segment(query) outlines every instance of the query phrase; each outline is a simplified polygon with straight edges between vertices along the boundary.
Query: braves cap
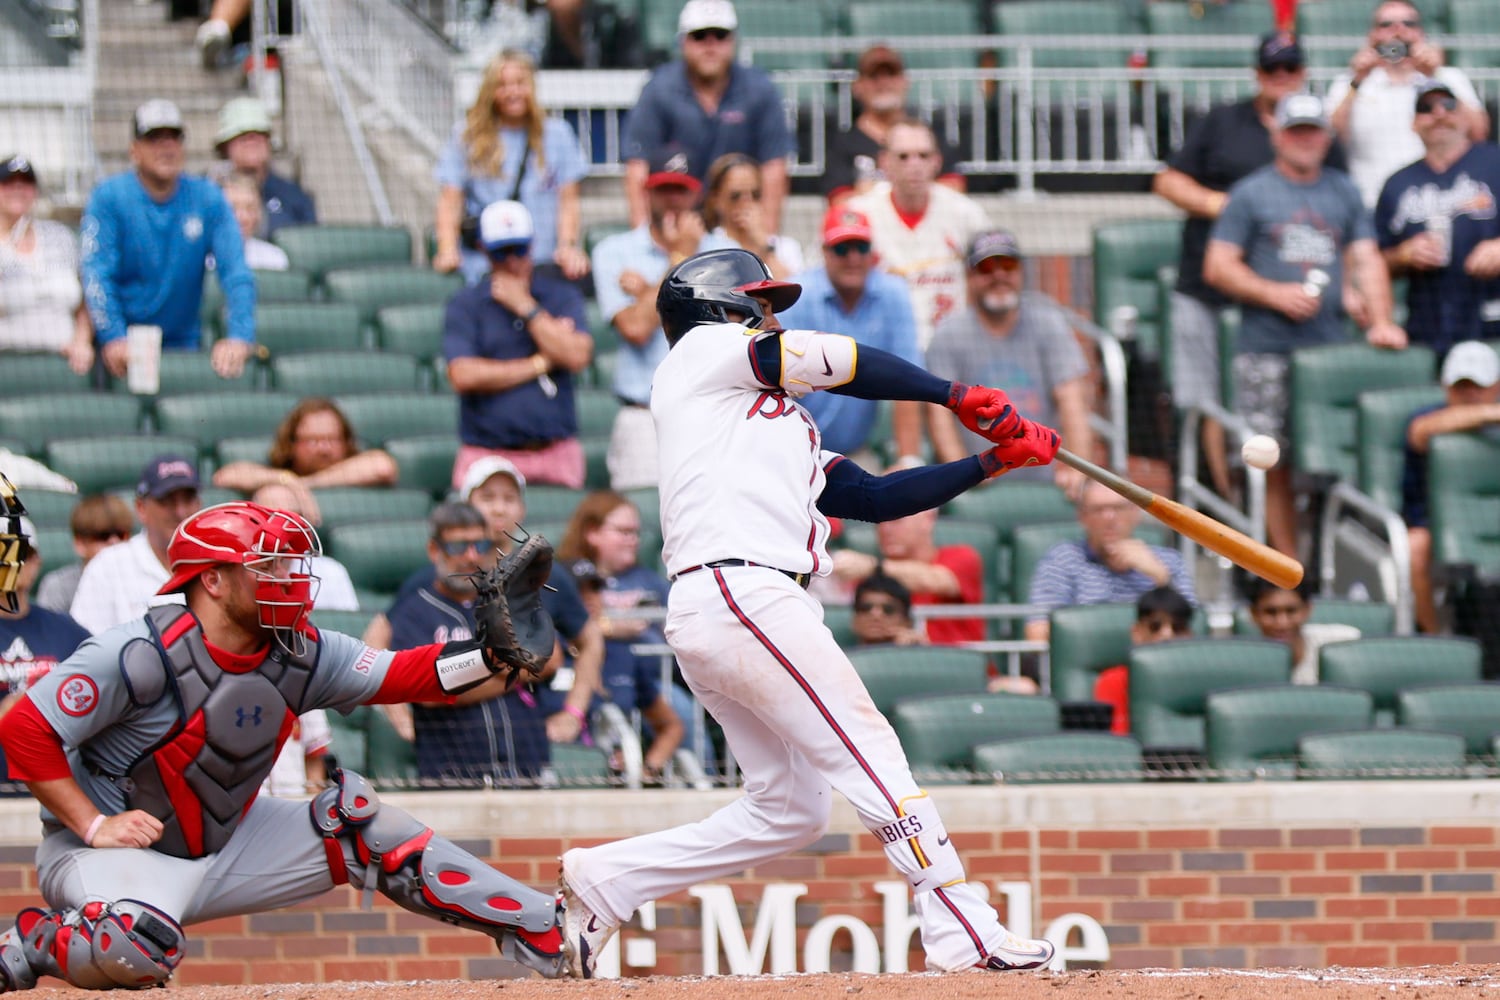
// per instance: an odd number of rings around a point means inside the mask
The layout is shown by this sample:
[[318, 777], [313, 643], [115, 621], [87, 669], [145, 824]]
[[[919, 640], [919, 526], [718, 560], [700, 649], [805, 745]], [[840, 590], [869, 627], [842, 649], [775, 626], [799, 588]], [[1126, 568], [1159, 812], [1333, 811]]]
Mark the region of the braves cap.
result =
[[1313, 126], [1326, 130], [1330, 127], [1322, 99], [1312, 94], [1298, 93], [1285, 96], [1278, 103], [1275, 114], [1275, 120], [1277, 127], [1282, 129], [1299, 126]]
[[732, 32], [737, 30], [738, 24], [736, 11], [730, 0], [688, 0], [680, 14], [678, 24], [678, 35], [685, 35], [697, 31], [717, 28]]
[[507, 247], [526, 246], [531, 243], [534, 233], [532, 218], [525, 206], [518, 201], [502, 200], [488, 204], [480, 215], [479, 237], [482, 247], [487, 251]]
[[513, 463], [503, 457], [490, 455], [480, 458], [471, 465], [466, 472], [459, 491], [460, 499], [467, 502], [473, 492], [495, 475], [506, 475], [516, 483], [518, 489], [524, 493], [526, 486], [526, 479]]
[[1500, 381], [1500, 355], [1486, 343], [1471, 340], [1458, 343], [1448, 352], [1441, 369], [1440, 380], [1443, 387], [1450, 387], [1460, 381], [1469, 381], [1487, 389]]
[[825, 215], [822, 226], [822, 246], [830, 247], [846, 241], [857, 240], [873, 242], [873, 233], [867, 214], [845, 205], [836, 205], [829, 208]]
[[136, 496], [161, 499], [173, 492], [182, 489], [200, 490], [200, 482], [195, 462], [179, 455], [167, 454], [154, 457], [144, 468], [136, 488]]
[[966, 257], [968, 267], [973, 268], [985, 260], [994, 257], [1003, 257], [1021, 259], [1022, 255], [1018, 242], [1013, 234], [1004, 230], [994, 230], [977, 235], [971, 244]]
[[1456, 97], [1451, 88], [1439, 78], [1431, 77], [1420, 77], [1416, 85], [1414, 107], [1420, 111], [1424, 98], [1433, 93], [1441, 93], [1451, 97]]
[[34, 184], [38, 182], [34, 167], [26, 157], [18, 154], [9, 157], [0, 163], [0, 184], [14, 177], [23, 177]]
[[1280, 67], [1299, 69], [1305, 65], [1305, 58], [1299, 44], [1291, 34], [1280, 32], [1273, 32], [1262, 36], [1257, 48], [1257, 67], [1265, 71]]
[[857, 63], [858, 74], [862, 77], [869, 77], [882, 70], [897, 74], [904, 73], [904, 63], [899, 53], [886, 45], [873, 45], [861, 54]]
[[693, 173], [690, 160], [685, 150], [675, 144], [669, 144], [656, 151], [648, 159], [649, 171], [645, 186], [649, 189], [661, 187], [680, 187], [688, 189], [696, 193], [701, 191], [702, 183]]
[[180, 110], [176, 104], [166, 99], [154, 99], [144, 103], [136, 109], [133, 119], [134, 134], [136, 138], [141, 138], [153, 131], [170, 130], [180, 133], [184, 132], [184, 124]]

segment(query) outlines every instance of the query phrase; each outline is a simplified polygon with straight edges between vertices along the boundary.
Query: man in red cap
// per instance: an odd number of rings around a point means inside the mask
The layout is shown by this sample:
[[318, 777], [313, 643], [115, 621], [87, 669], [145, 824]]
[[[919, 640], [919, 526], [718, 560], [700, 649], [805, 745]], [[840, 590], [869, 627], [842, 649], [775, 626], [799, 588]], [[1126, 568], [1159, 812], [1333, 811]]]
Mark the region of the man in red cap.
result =
[[0, 992], [33, 988], [44, 974], [90, 990], [165, 985], [186, 952], [186, 924], [289, 906], [345, 883], [386, 896], [405, 909], [489, 935], [504, 957], [551, 977], [562, 971], [556, 900], [496, 871], [376, 794], [364, 777], [340, 770], [311, 803], [257, 795], [298, 715], [313, 709], [349, 710], [360, 704], [453, 700], [505, 666], [479, 639], [427, 645], [395, 653], [376, 650], [349, 636], [315, 629], [307, 620], [318, 582], [309, 565], [322, 550], [315, 530], [299, 515], [239, 500], [204, 509], [179, 524], [169, 548], [171, 574], [160, 593], [180, 593], [185, 603], [153, 607], [144, 616], [105, 631], [35, 682], [0, 722], [0, 737], [11, 778], [23, 780], [41, 805], [45, 837], [38, 851], [37, 883], [48, 908], [28, 907], [0, 940]]
[[[822, 225], [823, 266], [803, 271], [797, 279], [804, 289], [799, 301], [780, 315], [786, 328], [843, 332], [859, 343], [884, 350], [918, 366], [922, 364], [910, 294], [904, 281], [877, 268], [870, 222], [864, 213], [842, 204], [829, 208]], [[867, 449], [889, 447], [891, 442], [869, 440], [877, 420], [877, 402], [834, 393], [813, 393], [801, 402], [817, 423], [826, 449], [850, 456], [864, 455]], [[922, 405], [908, 400], [892, 403], [892, 427], [895, 453], [907, 464], [920, 464], [922, 425]]]

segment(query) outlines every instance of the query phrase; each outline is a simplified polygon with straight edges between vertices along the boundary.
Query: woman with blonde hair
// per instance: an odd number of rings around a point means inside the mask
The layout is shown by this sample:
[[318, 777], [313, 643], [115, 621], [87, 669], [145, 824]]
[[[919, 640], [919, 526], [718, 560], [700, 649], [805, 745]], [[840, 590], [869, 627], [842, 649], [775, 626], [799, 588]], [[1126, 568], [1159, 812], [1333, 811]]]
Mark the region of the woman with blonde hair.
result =
[[712, 233], [725, 237], [763, 259], [775, 278], [786, 279], [804, 270], [804, 260], [800, 246], [795, 239], [771, 232], [772, 220], [768, 219], [763, 206], [763, 178], [760, 164], [744, 153], [728, 153], [714, 160], [707, 172], [703, 211], [705, 225]]
[[460, 269], [472, 285], [489, 273], [489, 261], [476, 246], [466, 245], [465, 229], [472, 229], [485, 206], [501, 200], [519, 201], [530, 211], [534, 228], [532, 256], [539, 270], [574, 281], [586, 275], [590, 262], [581, 247], [580, 182], [589, 170], [573, 129], [559, 117], [548, 117], [536, 99], [535, 65], [528, 54], [508, 49], [498, 54], [486, 68], [475, 99], [442, 152], [434, 173], [440, 189], [436, 213], [436, 249], [432, 267], [445, 272]]

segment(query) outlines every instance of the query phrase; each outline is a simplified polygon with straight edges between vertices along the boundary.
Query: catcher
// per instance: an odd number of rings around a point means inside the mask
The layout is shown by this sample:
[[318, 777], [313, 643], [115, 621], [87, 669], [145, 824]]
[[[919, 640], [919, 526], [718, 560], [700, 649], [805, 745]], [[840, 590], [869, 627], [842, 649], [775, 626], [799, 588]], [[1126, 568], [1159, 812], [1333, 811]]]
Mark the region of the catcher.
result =
[[347, 711], [360, 704], [448, 699], [505, 670], [512, 676], [539, 668], [553, 649], [554, 631], [537, 597], [553, 557], [545, 539], [532, 537], [479, 583], [477, 639], [385, 653], [339, 633], [319, 631], [307, 621], [318, 581], [308, 567], [322, 549], [314, 528], [300, 516], [248, 502], [231, 502], [202, 510], [179, 525], [169, 546], [172, 575], [159, 593], [181, 595], [185, 602], [152, 608], [144, 617], [102, 633], [34, 685], [0, 723], [0, 737], [12, 777], [24, 781], [41, 805], [45, 836], [37, 852], [38, 885], [50, 909], [26, 908], [0, 940], [0, 991], [32, 988], [44, 973], [90, 990], [164, 985], [185, 953], [184, 924], [289, 906], [343, 883], [385, 895], [405, 909], [492, 936], [503, 956], [550, 977], [559, 975], [562, 957], [556, 900], [490, 868], [400, 809], [382, 803], [365, 778], [343, 770], [310, 803], [256, 796], [298, 714], [317, 707]]

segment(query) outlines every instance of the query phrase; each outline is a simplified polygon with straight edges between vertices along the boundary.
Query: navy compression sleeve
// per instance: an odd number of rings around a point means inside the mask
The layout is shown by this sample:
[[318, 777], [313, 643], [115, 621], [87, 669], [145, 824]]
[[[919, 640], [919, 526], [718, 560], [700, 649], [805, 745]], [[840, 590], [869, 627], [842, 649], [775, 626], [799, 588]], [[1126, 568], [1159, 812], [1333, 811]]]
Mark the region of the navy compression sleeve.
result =
[[[947, 404], [952, 382], [941, 378], [888, 352], [859, 344], [854, 377], [850, 382], [828, 390], [833, 393], [874, 400], [908, 400]], [[754, 342], [754, 362], [757, 374], [768, 385], [779, 385], [781, 381], [781, 347], [778, 337], [763, 337]]]
[[817, 502], [818, 509], [825, 515], [869, 522], [879, 522], [892, 520], [937, 507], [979, 484], [986, 478], [986, 471], [979, 456], [970, 456], [953, 462], [897, 471], [881, 476], [873, 475], [841, 455], [825, 468], [826, 485]]

